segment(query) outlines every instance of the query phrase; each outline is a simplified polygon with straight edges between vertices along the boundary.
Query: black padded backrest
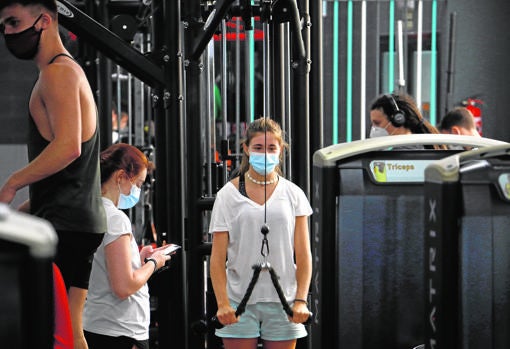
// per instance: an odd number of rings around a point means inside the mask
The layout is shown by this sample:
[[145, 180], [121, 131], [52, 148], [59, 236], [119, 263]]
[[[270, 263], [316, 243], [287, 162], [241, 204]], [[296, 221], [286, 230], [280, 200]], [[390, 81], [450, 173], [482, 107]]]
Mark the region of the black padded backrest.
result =
[[315, 168], [314, 177], [324, 181], [315, 187], [314, 198], [313, 232], [315, 289], [313, 295], [315, 310], [318, 314], [318, 319], [312, 327], [312, 338], [315, 347], [327, 345], [336, 348], [410, 348], [423, 343], [425, 326], [424, 321], [424, 228], [423, 171], [427, 164], [452, 153], [448, 151], [422, 151], [378, 151], [361, 154], [338, 161], [335, 168]]
[[26, 144], [28, 132], [28, 117], [29, 119], [28, 105], [30, 94], [38, 73], [37, 68], [32, 61], [25, 61], [17, 59], [8, 51], [3, 42], [3, 35], [0, 39], [0, 65], [2, 68], [0, 82], [0, 89], [4, 92], [0, 94], [0, 121], [2, 125], [0, 129], [0, 144]]
[[510, 165], [509, 146], [492, 148], [488, 147], [470, 154], [469, 158], [459, 157], [443, 159], [444, 163], [431, 165], [426, 171], [425, 198], [427, 202], [425, 227], [427, 232], [425, 241], [426, 289], [426, 319], [431, 319], [426, 326], [426, 348], [510, 348]]
[[2, 296], [0, 300], [0, 335], [4, 347], [25, 349], [34, 348], [53, 348], [54, 314], [53, 275], [53, 268], [52, 264], [57, 241], [55, 232], [49, 223], [39, 218], [9, 210], [6, 205], [0, 204], [0, 292]]
[[425, 169], [430, 164], [457, 153], [453, 151], [413, 150], [401, 150], [402, 147], [427, 144], [440, 144], [479, 143], [471, 145], [480, 147], [506, 143], [488, 139], [447, 135], [415, 135], [409, 135], [381, 137], [333, 145], [314, 152], [312, 200], [314, 211], [312, 216], [311, 235], [313, 266], [311, 310], [315, 314], [311, 329], [312, 347], [317, 348], [325, 347], [359, 349], [380, 348], [412, 348], [424, 343], [425, 335], [425, 276], [424, 249], [426, 208], [428, 204], [424, 197], [424, 185]]

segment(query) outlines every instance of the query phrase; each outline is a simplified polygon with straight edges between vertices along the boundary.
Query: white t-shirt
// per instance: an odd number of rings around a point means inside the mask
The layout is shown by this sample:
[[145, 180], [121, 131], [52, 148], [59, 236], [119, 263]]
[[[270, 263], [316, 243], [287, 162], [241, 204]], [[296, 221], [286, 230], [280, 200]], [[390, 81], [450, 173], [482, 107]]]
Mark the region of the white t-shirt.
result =
[[[273, 193], [267, 201], [267, 205], [260, 205], [242, 195], [232, 183], [228, 182], [217, 194], [212, 212], [209, 233], [228, 231], [229, 239], [226, 268], [227, 272], [227, 291], [230, 298], [239, 303], [245, 294], [253, 274], [252, 266], [263, 262], [264, 258], [261, 254], [263, 235], [260, 230], [264, 222], [264, 213], [265, 209], [269, 231], [267, 235], [269, 250], [267, 260], [278, 276], [280, 284], [287, 301], [294, 299], [297, 285], [295, 274], [296, 267], [294, 261], [294, 241], [295, 219], [299, 216], [308, 216], [312, 214], [312, 209], [303, 191], [296, 185], [281, 177]], [[280, 302], [276, 291], [271, 280], [269, 272], [262, 271], [250, 297], [248, 304], [253, 304], [259, 302]]]
[[136, 241], [132, 233], [131, 223], [127, 215], [116, 207], [111, 200], [102, 197], [107, 219], [107, 232], [104, 236], [103, 241], [95, 253], [90, 277], [88, 294], [83, 315], [83, 326], [86, 331], [111, 336], [125, 336], [139, 340], [149, 339], [150, 303], [147, 283], [134, 294], [124, 300], [119, 299], [113, 292], [110, 285], [105, 259], [104, 247], [123, 235], [130, 234], [131, 242], [131, 258], [132, 268], [135, 270], [141, 267], [141, 263], [139, 251]]

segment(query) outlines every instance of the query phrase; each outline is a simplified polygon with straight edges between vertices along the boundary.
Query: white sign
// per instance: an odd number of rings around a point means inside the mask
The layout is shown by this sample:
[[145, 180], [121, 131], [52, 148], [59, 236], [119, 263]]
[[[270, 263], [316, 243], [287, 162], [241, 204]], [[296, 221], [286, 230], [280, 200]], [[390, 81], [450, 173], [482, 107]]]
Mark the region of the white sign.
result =
[[416, 182], [424, 182], [424, 172], [426, 167], [435, 160], [374, 160], [370, 162], [370, 172], [373, 178], [376, 182], [383, 183]]

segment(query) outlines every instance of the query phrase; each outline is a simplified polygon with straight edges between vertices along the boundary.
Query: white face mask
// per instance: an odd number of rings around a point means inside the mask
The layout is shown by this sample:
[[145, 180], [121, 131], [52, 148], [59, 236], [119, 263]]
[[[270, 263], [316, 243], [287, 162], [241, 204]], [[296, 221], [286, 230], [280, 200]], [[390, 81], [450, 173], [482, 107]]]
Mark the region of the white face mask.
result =
[[372, 126], [370, 131], [369, 138], [373, 138], [380, 137], [389, 136], [389, 134], [387, 130], [386, 129], [387, 126], [384, 128], [376, 126]]

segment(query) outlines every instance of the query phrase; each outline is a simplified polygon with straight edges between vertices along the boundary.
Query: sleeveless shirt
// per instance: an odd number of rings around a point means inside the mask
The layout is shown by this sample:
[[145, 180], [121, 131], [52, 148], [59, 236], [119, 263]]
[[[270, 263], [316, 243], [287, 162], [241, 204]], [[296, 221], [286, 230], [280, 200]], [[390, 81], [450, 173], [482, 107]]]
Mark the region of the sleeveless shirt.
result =
[[[47, 220], [59, 231], [77, 231], [87, 233], [95, 233], [102, 234], [106, 232], [106, 219], [101, 197], [100, 169], [99, 160], [99, 131], [96, 123], [96, 130], [91, 138], [81, 144], [81, 155], [65, 168], [60, 171], [29, 186], [30, 209], [32, 214]], [[28, 153], [29, 161], [33, 160], [48, 146], [49, 142], [41, 136], [32, 117], [29, 112], [29, 129]], [[51, 59], [50, 64], [59, 56], [64, 55], [73, 58], [64, 54], [59, 54]]]

